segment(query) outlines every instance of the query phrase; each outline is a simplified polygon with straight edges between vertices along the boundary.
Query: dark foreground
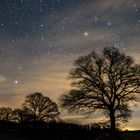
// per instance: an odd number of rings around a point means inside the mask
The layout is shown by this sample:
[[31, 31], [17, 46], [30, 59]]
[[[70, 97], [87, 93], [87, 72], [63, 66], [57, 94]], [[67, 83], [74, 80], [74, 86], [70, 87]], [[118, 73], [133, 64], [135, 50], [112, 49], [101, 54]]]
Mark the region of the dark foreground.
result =
[[114, 137], [116, 138], [112, 138], [110, 135], [110, 130], [106, 128], [102, 128], [99, 126], [97, 124], [90, 127], [89, 126], [85, 126], [73, 124], [61, 123], [51, 123], [47, 124], [41, 123], [37, 123], [27, 124], [25, 123], [21, 125], [14, 123], [4, 122], [0, 122], [0, 140], [140, 140], [140, 131], [134, 131], [118, 132], [117, 136]]

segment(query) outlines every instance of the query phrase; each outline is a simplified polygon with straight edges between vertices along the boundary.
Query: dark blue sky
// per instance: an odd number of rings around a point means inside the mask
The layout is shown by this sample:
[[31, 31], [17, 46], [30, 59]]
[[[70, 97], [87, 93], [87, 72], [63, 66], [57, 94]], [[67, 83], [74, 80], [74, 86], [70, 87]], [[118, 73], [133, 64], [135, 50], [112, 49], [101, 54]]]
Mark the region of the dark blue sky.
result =
[[[4, 26], [4, 33], [7, 33], [7, 35], [11, 35], [11, 36], [19, 38], [23, 34], [27, 34], [30, 32], [34, 32], [34, 31], [39, 29], [40, 28], [39, 25], [44, 23], [43, 18], [45, 16], [47, 16], [53, 18], [55, 18], [56, 14], [61, 11], [63, 14], [63, 9], [71, 8], [73, 9], [78, 8], [83, 5], [87, 3], [88, 3], [89, 0], [68, 0], [70, 1], [64, 0], [1, 0], [0, 3], [0, 19], [1, 27]], [[45, 22], [44, 24], [47, 26]]]

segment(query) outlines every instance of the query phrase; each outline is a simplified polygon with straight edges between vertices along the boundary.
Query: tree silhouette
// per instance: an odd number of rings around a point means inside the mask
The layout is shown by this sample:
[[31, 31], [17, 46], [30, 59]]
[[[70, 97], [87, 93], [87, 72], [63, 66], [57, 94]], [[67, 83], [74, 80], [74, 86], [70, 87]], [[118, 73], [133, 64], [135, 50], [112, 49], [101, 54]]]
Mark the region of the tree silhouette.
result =
[[71, 112], [71, 111], [91, 113], [97, 110], [103, 111], [110, 120], [111, 130], [112, 134], [116, 132], [116, 123], [121, 121], [126, 122], [131, 115], [131, 111], [129, 108], [129, 101], [136, 101], [136, 94], [140, 92], [139, 90], [140, 82], [140, 66], [134, 63], [133, 58], [122, 53], [115, 47], [104, 48], [102, 54], [100, 55], [94, 52], [86, 56], [83, 56], [74, 62], [74, 67], [70, 73], [69, 77], [73, 80], [72, 84], [75, 88], [68, 93], [63, 95], [60, 99], [61, 106], [67, 109]]
[[19, 123], [26, 122], [34, 120], [34, 118], [32, 114], [30, 114], [30, 112], [24, 109], [15, 109], [13, 112], [14, 120]]
[[[25, 100], [25, 103], [22, 104], [23, 109], [28, 116], [30, 116], [32, 120], [37, 121], [53, 121], [57, 119], [58, 119], [59, 111], [56, 103], [50, 100], [48, 97], [44, 96], [40, 93], [34, 93], [29, 95], [28, 95]], [[23, 112], [23, 110], [21, 114], [25, 114]]]
[[7, 121], [12, 121], [14, 119], [13, 114], [12, 108], [8, 107], [1, 107], [0, 110], [0, 120]]

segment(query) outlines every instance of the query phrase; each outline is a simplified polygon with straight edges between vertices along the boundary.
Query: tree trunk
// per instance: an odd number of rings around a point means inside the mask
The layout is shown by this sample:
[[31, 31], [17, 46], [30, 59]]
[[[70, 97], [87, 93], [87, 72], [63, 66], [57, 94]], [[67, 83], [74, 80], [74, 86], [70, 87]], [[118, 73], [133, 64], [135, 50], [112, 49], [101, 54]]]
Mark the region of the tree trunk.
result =
[[116, 134], [116, 123], [115, 120], [116, 122], [115, 117], [115, 112], [114, 111], [110, 111], [110, 116], [111, 130], [111, 135], [115, 136]]

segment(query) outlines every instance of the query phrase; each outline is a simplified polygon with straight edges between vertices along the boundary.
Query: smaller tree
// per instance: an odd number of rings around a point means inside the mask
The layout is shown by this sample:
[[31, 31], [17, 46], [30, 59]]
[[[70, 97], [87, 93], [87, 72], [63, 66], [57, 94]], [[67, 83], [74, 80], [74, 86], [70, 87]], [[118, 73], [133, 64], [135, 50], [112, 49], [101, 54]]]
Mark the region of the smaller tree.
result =
[[[31, 120], [38, 121], [56, 121], [54, 120], [58, 119], [59, 112], [57, 104], [50, 99], [50, 98], [45, 96], [40, 93], [36, 92], [38, 93], [34, 93], [27, 96], [24, 103], [22, 105], [23, 109], [26, 113], [27, 114], [33, 119]], [[22, 112], [23, 114], [23, 111]]]
[[29, 114], [29, 112], [24, 109], [15, 109], [13, 112], [14, 120], [19, 123], [26, 122], [33, 120], [33, 118], [31, 114]]
[[14, 118], [12, 108], [8, 107], [1, 107], [0, 110], [0, 120], [8, 121], [12, 121]]

